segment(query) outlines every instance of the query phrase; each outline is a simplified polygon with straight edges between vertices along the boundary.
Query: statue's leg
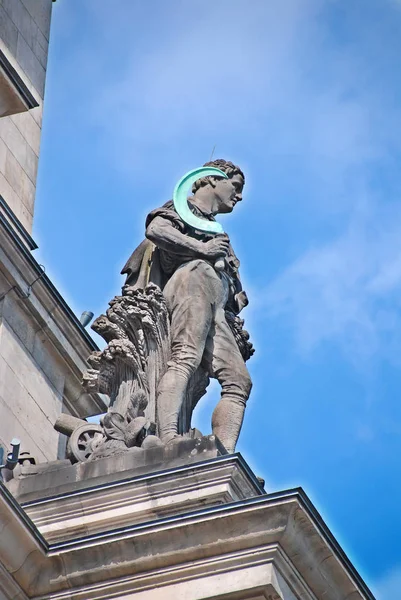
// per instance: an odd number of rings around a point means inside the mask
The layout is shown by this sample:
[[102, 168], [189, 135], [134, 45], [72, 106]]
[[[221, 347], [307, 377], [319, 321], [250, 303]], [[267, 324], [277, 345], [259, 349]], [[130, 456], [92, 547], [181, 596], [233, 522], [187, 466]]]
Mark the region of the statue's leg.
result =
[[163, 291], [165, 295], [171, 318], [171, 355], [166, 372], [159, 383], [157, 398], [157, 416], [160, 437], [166, 443], [172, 440], [177, 434], [178, 417], [183, 403], [186, 397], [186, 390], [191, 377], [201, 363], [207, 338], [214, 319], [215, 294], [214, 283], [219, 281], [212, 267], [203, 261], [197, 260], [191, 262], [177, 270], [170, 279]]
[[212, 431], [219, 439], [228, 452], [234, 452], [241, 428], [246, 404], [252, 385], [251, 379], [248, 371], [230, 328], [225, 318], [224, 310], [220, 307], [216, 312], [215, 322], [205, 347], [205, 360], [208, 364], [211, 376], [218, 380], [222, 389], [221, 398], [212, 415]]

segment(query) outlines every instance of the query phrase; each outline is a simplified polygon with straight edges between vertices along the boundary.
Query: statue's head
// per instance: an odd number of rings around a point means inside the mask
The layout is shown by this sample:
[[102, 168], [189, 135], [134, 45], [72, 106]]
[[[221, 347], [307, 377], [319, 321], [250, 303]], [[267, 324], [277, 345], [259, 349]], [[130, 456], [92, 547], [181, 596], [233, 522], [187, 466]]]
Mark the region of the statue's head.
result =
[[222, 159], [218, 159], [205, 163], [204, 167], [215, 167], [227, 174], [228, 179], [217, 178], [213, 177], [205, 177], [198, 180], [193, 184], [192, 191], [194, 194], [200, 189], [209, 186], [217, 201], [218, 207], [218, 213], [226, 213], [232, 211], [236, 203], [242, 200], [242, 192], [245, 181], [245, 177], [241, 169], [229, 161]]

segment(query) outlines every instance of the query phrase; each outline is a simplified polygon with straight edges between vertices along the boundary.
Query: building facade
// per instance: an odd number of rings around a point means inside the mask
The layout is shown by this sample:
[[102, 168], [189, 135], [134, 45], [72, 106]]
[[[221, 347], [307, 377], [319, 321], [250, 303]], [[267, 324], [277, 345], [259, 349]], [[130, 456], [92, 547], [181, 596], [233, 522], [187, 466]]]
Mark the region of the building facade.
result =
[[[373, 596], [343, 552], [302, 489], [288, 490], [267, 494], [240, 454], [228, 454], [215, 436], [183, 437], [176, 443], [143, 448], [131, 447], [94, 461], [64, 459], [63, 445], [53, 426], [62, 412], [80, 418], [105, 411], [103, 396], [82, 392], [81, 380], [88, 355], [98, 349], [78, 319], [69, 308], [34, 257], [35, 243], [31, 236], [42, 119], [52, 0], [0, 0], [0, 445], [6, 449], [12, 437], [21, 439], [21, 450], [30, 453], [39, 464], [19, 464], [5, 486], [0, 477], [0, 600], [246, 600], [374, 600]], [[80, 422], [76, 432], [90, 425]]]
[[0, 416], [0, 445], [6, 449], [12, 436], [21, 439], [21, 450], [30, 453], [38, 461], [53, 460], [64, 453], [59, 444], [59, 435], [52, 427], [60, 412], [68, 412], [78, 417], [102, 412], [105, 406], [99, 397], [82, 394], [81, 379], [87, 357], [96, 346], [45, 274], [44, 270], [35, 260], [33, 252], [37, 246], [31, 237], [39, 156], [52, 4], [52, 0], [0, 0]]

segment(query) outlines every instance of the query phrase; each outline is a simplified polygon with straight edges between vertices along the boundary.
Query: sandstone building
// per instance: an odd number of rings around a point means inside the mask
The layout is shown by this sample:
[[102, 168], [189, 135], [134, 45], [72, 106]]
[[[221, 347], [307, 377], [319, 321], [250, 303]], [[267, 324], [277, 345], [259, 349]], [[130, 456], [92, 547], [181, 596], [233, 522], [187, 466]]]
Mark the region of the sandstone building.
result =
[[18, 437], [22, 444], [21, 450], [28, 451], [39, 461], [57, 459], [59, 435], [53, 428], [54, 421], [62, 411], [78, 415], [98, 414], [105, 408], [100, 398], [81, 394], [80, 380], [87, 356], [96, 347], [76, 317], [63, 300], [36, 260], [34, 252], [36, 246], [31, 234], [34, 211], [36, 178], [38, 166], [52, 4], [52, 0], [1, 0], [0, 5], [0, 415], [0, 446], [7, 447], [12, 436]]

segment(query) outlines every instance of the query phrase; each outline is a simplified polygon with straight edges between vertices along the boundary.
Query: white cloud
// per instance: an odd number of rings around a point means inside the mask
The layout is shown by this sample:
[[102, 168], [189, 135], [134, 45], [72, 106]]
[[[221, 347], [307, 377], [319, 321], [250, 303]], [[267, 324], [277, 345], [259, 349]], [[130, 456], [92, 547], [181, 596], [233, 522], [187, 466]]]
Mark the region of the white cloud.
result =
[[306, 355], [324, 342], [335, 342], [353, 359], [369, 358], [378, 352], [397, 361], [401, 344], [401, 212], [399, 208], [381, 206], [366, 214], [356, 213], [346, 231], [330, 242], [311, 248], [280, 274], [269, 286], [263, 298], [268, 318], [283, 319], [284, 324], [292, 330], [298, 350]]
[[[86, 96], [90, 104], [85, 110], [102, 136], [102, 147], [117, 166], [135, 177], [149, 164], [156, 163], [161, 177], [176, 167], [180, 174], [190, 147], [196, 146], [198, 155], [207, 160], [213, 146], [217, 144], [217, 155], [228, 152], [244, 163], [255, 147], [260, 146], [266, 172], [273, 157], [282, 156], [284, 161], [293, 154], [314, 182], [312, 189], [319, 190], [320, 202], [344, 203], [345, 180], [350, 170], [376, 158], [382, 149], [375, 134], [384, 125], [375, 121], [375, 108], [381, 103], [374, 89], [365, 90], [364, 75], [350, 52], [332, 49], [325, 38], [328, 29], [321, 14], [328, 5], [322, 0], [267, 2], [263, 0], [231, 0], [182, 2], [175, 0], [165, 12], [156, 14], [154, 10], [162, 4], [151, 1], [141, 10], [137, 4], [122, 0], [118, 9], [110, 13], [108, 3], [91, 0], [86, 6], [99, 44], [110, 48], [109, 54], [90, 48], [93, 62], [92, 77], [86, 68]], [[77, 48], [76, 62], [82, 64], [82, 48]], [[112, 66], [107, 86], [99, 85]], [[128, 44], [131, 35], [137, 43]]]
[[[243, 129], [254, 122], [255, 112], [276, 104], [291, 86], [294, 75], [302, 75], [286, 68], [302, 49], [300, 39], [305, 33], [306, 24], [313, 19], [317, 4], [316, 0], [307, 0], [301, 4], [288, 0], [274, 5], [256, 0], [251, 5], [243, 0], [204, 2], [196, 1], [189, 3], [176, 1], [173, 9], [166, 14], [164, 26], [156, 39], [149, 35], [152, 41], [146, 51], [136, 55], [134, 44], [125, 59], [125, 66], [114, 88], [106, 91], [101, 102], [100, 120], [116, 135], [138, 142], [160, 144], [184, 135], [188, 140], [195, 135], [215, 134], [221, 128]], [[142, 15], [144, 27], [151, 26], [152, 11], [151, 2], [147, 16]], [[110, 119], [104, 120], [104, 107], [110, 108]], [[129, 19], [126, 9], [119, 16]]]
[[[388, 192], [387, 173], [379, 173], [376, 167], [394, 169], [392, 176], [398, 178], [394, 157], [400, 150], [400, 111], [391, 104], [395, 91], [382, 85], [380, 53], [385, 44], [369, 37], [360, 42], [344, 43], [336, 36], [326, 10], [337, 3], [318, 0], [267, 2], [263, 0], [204, 0], [136, 3], [121, 0], [112, 12], [106, 0], [88, 0], [84, 7], [92, 30], [87, 49], [77, 43], [75, 57], [68, 56], [71, 79], [75, 84], [81, 74], [85, 93], [77, 106], [96, 133], [100, 150], [109, 160], [111, 172], [119, 168], [136, 183], [136, 178], [166, 180], [167, 193], [186, 167], [194, 166], [194, 160], [207, 160], [214, 144], [218, 144], [216, 154], [228, 156], [245, 167], [254, 190], [262, 197], [273, 161], [283, 164], [283, 181], [303, 179], [293, 202], [300, 203], [312, 221], [322, 218], [322, 229], [317, 240], [277, 277], [266, 291], [267, 311], [271, 318], [280, 317], [293, 331], [298, 350], [306, 354], [325, 341], [338, 343], [350, 357], [370, 357], [379, 351], [388, 354], [401, 348], [399, 306], [401, 255], [399, 251], [400, 210], [382, 205], [383, 198], [374, 197], [371, 172], [382, 179], [377, 186]], [[337, 210], [343, 215], [343, 229], [333, 238], [330, 216]], [[374, 36], [374, 29], [362, 23], [355, 36], [365, 31]], [[258, 154], [258, 166], [245, 164]], [[76, 10], [73, 3], [64, 5], [64, 12]], [[368, 50], [375, 47], [375, 61], [370, 60]], [[293, 204], [289, 200], [285, 208], [289, 213]]]

